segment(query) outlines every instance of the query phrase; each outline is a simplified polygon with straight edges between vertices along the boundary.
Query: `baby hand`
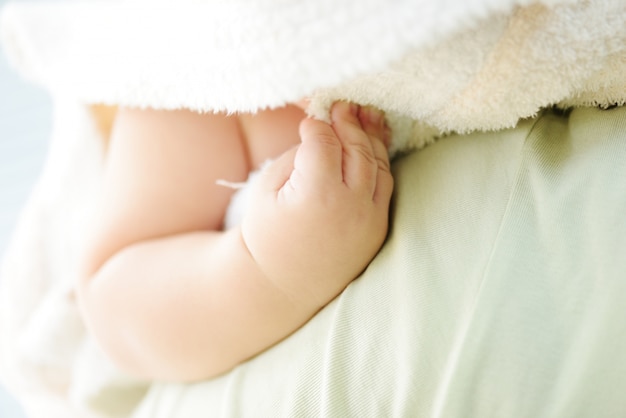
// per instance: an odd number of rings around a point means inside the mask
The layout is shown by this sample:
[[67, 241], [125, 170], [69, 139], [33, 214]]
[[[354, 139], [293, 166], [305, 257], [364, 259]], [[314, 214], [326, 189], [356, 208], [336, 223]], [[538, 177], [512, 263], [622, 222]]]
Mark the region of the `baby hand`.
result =
[[251, 210], [242, 221], [242, 235], [247, 248], [266, 278], [283, 291], [296, 302], [312, 304], [319, 309], [338, 294], [363, 271], [379, 250], [387, 234], [389, 206], [393, 185], [385, 139], [385, 124], [383, 115], [377, 110], [338, 101], [331, 110], [331, 124], [307, 118], [300, 125], [301, 145], [285, 153], [263, 172], [252, 194]]

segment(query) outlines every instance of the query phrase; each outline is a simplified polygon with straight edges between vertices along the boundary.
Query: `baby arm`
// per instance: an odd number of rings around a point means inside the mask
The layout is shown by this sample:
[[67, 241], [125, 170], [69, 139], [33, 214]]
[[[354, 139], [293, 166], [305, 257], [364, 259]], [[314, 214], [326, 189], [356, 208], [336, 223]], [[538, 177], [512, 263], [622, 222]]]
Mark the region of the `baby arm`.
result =
[[378, 250], [386, 235], [388, 208], [392, 187], [386, 150], [382, 140], [384, 128], [380, 115], [341, 102], [332, 109], [332, 125], [309, 119], [301, 124], [302, 145], [284, 154], [264, 172], [254, 192], [253, 211], [248, 214], [240, 227], [224, 232], [207, 231], [158, 236], [136, 241], [111, 256], [95, 273], [80, 281], [78, 288], [79, 301], [89, 327], [107, 352], [124, 368], [145, 377], [187, 381], [209, 377], [223, 372], [281, 340], [301, 326], [363, 270]]

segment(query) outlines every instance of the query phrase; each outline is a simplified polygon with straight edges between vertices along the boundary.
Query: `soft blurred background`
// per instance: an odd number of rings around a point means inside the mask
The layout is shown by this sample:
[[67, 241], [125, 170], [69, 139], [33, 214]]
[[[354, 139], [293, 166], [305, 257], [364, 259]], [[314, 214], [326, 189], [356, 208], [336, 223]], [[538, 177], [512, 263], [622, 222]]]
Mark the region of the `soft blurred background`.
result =
[[[45, 91], [24, 81], [11, 69], [3, 52], [0, 50], [0, 258], [4, 254], [20, 210], [24, 205], [42, 167], [51, 128], [51, 102]], [[0, 418], [22, 418], [23, 414], [18, 406], [2, 386], [0, 376]], [[10, 0], [0, 0], [0, 7], [6, 4]]]

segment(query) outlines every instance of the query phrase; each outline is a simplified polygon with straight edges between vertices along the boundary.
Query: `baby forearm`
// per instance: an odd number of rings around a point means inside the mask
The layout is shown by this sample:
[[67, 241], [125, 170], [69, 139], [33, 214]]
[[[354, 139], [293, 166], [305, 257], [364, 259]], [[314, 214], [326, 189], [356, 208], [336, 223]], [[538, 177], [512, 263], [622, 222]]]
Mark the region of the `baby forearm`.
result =
[[226, 371], [284, 338], [306, 322], [320, 307], [302, 302], [293, 294], [287, 295], [262, 274], [243, 243], [239, 229], [235, 228], [225, 232], [202, 232], [143, 242], [124, 249], [114, 256], [92, 277], [82, 281], [78, 287], [79, 302], [88, 326], [108, 354], [126, 370], [145, 377], [181, 381], [189, 381], [213, 376]]

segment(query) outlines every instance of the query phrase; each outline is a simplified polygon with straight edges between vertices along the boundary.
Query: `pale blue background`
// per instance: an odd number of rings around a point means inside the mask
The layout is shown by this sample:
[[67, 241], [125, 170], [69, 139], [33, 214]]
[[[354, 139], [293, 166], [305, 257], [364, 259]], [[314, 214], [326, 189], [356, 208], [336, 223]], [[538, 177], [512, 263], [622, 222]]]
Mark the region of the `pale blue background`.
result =
[[[0, 52], [0, 256], [4, 253], [20, 209], [24, 204], [42, 166], [51, 127], [51, 103], [47, 94], [42, 90], [26, 82], [10, 69], [4, 54]], [[23, 415], [15, 402], [3, 389], [0, 384], [0, 418], [22, 418]], [[8, 1], [0, 0], [0, 7]]]

